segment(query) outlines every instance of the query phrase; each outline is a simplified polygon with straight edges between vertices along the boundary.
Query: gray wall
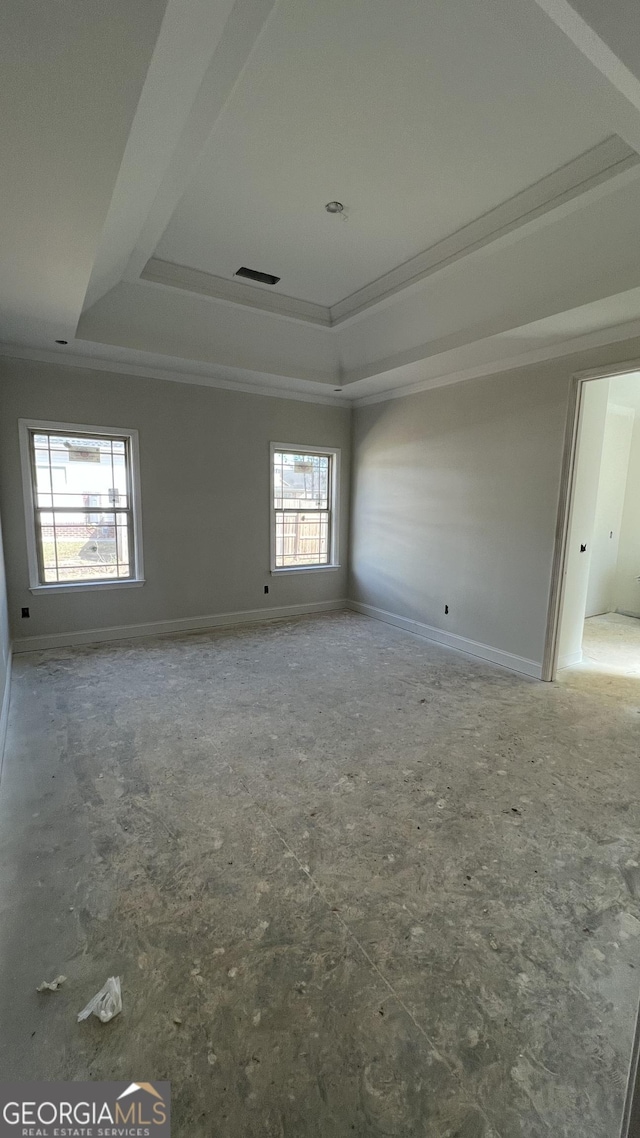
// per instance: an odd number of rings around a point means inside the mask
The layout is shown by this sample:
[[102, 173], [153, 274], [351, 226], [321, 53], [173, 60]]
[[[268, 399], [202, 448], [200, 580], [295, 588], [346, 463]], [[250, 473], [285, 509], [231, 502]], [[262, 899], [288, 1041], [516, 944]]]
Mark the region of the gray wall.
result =
[[7, 676], [9, 657], [10, 643], [4, 560], [3, 551], [2, 531], [0, 526], [0, 766], [2, 761], [3, 737], [3, 713], [6, 714], [5, 696], [8, 701]]
[[569, 522], [564, 594], [560, 620], [558, 652], [558, 668], [564, 668], [582, 659], [582, 643], [588, 591], [602, 456], [605, 433], [609, 387], [609, 380], [603, 379], [588, 383], [583, 387], [581, 416], [577, 445], [575, 476], [572, 507]]
[[[0, 506], [4, 522], [9, 606], [13, 636], [50, 634], [340, 599], [346, 597], [348, 528], [350, 413], [348, 409], [185, 384], [14, 359], [0, 361]], [[146, 584], [140, 588], [36, 596], [29, 592], [18, 439], [18, 418], [25, 418], [139, 429], [143, 535]], [[339, 447], [342, 451], [341, 570], [269, 576], [269, 445], [270, 441]], [[30, 606], [31, 619], [20, 619], [21, 606]]]
[[351, 597], [357, 601], [540, 663], [543, 656], [568, 401], [572, 374], [584, 369], [610, 365], [640, 355], [640, 343], [636, 340], [575, 356], [359, 408], [355, 412], [353, 461]]
[[588, 589], [585, 612], [586, 617], [614, 611], [618, 604], [616, 590], [617, 570], [630, 451], [634, 420], [634, 410], [630, 407], [616, 405], [614, 396], [612, 403], [611, 381], [592, 381], [586, 388], [609, 382], [609, 401], [607, 406], [589, 567]]
[[617, 563], [615, 589], [616, 606], [618, 610], [640, 616], [640, 532], [640, 412], [636, 411], [632, 434]]

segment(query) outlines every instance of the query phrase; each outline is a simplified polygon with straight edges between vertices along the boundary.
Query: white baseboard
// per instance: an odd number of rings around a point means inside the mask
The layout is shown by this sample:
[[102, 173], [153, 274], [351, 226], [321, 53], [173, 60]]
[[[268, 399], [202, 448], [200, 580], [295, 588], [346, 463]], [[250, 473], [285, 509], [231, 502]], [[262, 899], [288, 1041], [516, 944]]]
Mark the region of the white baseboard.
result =
[[354, 601], [348, 601], [348, 607], [365, 615], [401, 628], [413, 634], [471, 656], [477, 657], [511, 670], [541, 680], [542, 672], [542, 664], [459, 635], [450, 633], [415, 620], [403, 617], [369, 605]]
[[243, 624], [273, 621], [301, 615], [346, 609], [348, 602], [341, 599], [268, 608], [152, 622], [138, 624], [17, 638], [13, 643], [14, 653], [21, 653], [143, 637], [168, 635], [185, 632], [232, 627]]
[[12, 657], [12, 649], [10, 645], [8, 654], [4, 688], [0, 711], [0, 774], [2, 769], [7, 730], [10, 697], [11, 681]]
[[574, 652], [565, 654], [558, 658], [557, 670], [561, 670], [565, 668], [573, 666], [582, 662], [583, 656], [582, 648]]
[[339, 599], [306, 604], [301, 604], [145, 623], [18, 638], [13, 643], [14, 654], [128, 639], [177, 634], [186, 632], [228, 628], [243, 624], [268, 622], [291, 617], [349, 608], [362, 614], [396, 626], [418, 636], [537, 679], [541, 678], [542, 669], [539, 663], [386, 611], [360, 602]]

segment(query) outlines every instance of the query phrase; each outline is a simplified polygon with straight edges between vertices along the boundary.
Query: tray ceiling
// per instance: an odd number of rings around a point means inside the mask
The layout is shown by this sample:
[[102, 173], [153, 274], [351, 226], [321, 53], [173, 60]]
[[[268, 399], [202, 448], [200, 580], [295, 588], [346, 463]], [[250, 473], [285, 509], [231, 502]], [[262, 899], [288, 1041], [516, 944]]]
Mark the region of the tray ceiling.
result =
[[[273, 292], [330, 307], [452, 234], [602, 141], [612, 132], [568, 46], [536, 6], [522, 0], [451, 0], [447, 3], [372, 0], [281, 0], [273, 11], [208, 140], [195, 171], [156, 248], [154, 257], [231, 280], [241, 264], [281, 277]], [[324, 211], [325, 203], [336, 198], [344, 204], [347, 221]]]
[[[51, 354], [63, 339], [68, 360], [121, 369], [310, 398], [362, 398], [524, 361], [635, 335], [640, 312], [640, 253], [634, 238], [640, 216], [640, 66], [633, 51], [633, 5], [613, 11], [590, 0], [232, 0], [114, 0], [106, 8], [95, 0], [56, 0], [55, 19], [48, 0], [7, 0], [0, 17], [5, 55], [0, 87], [8, 112], [0, 125], [5, 154], [3, 202], [4, 254], [0, 272], [0, 352]], [[273, 287], [235, 277], [240, 265], [281, 278]], [[323, 208], [334, 198], [344, 203], [347, 221]]]

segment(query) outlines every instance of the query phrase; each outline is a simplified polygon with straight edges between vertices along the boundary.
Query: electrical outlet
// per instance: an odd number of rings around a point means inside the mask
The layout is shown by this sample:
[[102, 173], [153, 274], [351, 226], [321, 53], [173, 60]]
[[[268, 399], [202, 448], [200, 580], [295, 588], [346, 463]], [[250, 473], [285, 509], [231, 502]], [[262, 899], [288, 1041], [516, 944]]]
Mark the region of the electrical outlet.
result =
[[445, 604], [444, 609], [445, 615], [448, 615], [449, 613], [449, 608], [448, 604]]
[[264, 594], [268, 594], [269, 592], [269, 587], [270, 586], [266, 585], [264, 587]]
[[28, 607], [22, 607], [21, 612], [21, 617], [24, 618], [29, 618], [30, 616], [30, 611]]

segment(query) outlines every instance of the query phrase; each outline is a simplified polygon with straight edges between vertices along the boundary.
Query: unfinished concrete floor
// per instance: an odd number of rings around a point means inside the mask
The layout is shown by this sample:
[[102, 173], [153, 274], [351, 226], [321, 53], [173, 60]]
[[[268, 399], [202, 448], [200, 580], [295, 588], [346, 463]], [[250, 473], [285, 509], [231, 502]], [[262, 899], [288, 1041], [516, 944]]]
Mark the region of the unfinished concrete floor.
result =
[[612, 673], [640, 677], [640, 619], [612, 612], [590, 618], [585, 621], [583, 639], [583, 665], [593, 671], [604, 670]]
[[[171, 1079], [177, 1138], [328, 1138], [400, 1136], [404, 1138], [616, 1138], [640, 982], [638, 733], [640, 726], [640, 680], [573, 672], [553, 686], [529, 681], [350, 612], [265, 627], [31, 655], [15, 661], [11, 725], [0, 800], [1, 887], [0, 1062], [3, 1078], [78, 1079]], [[111, 1023], [76, 1022], [76, 1014], [111, 973], [122, 976], [124, 1013]], [[57, 993], [37, 994], [35, 985], [62, 972], [69, 980]]]

